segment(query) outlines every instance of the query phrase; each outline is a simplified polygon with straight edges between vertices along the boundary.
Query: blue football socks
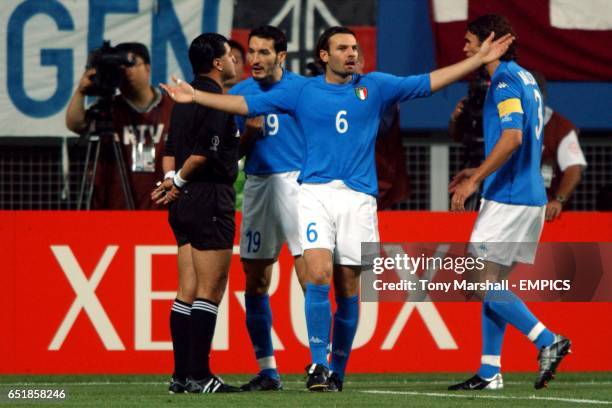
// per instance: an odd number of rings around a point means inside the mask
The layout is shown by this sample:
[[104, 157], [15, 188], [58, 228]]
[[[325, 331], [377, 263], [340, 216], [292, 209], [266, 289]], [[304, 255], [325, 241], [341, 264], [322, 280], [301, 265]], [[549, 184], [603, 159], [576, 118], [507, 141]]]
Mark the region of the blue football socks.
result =
[[496, 314], [491, 309], [487, 301], [482, 304], [482, 346], [481, 365], [477, 375], [484, 379], [490, 379], [500, 372], [501, 362], [501, 352], [505, 331], [507, 325], [505, 321]]
[[343, 380], [346, 366], [352, 347], [353, 340], [357, 329], [359, 313], [359, 296], [352, 297], [336, 297], [337, 309], [334, 315], [333, 324], [331, 363], [330, 369], [338, 375], [341, 381]]
[[507, 290], [488, 291], [485, 300], [491, 309], [498, 316], [515, 327], [528, 337], [538, 348], [546, 347], [552, 344], [554, 340], [554, 334], [543, 325], [533, 314], [527, 307], [523, 301], [513, 293]]
[[251, 295], [245, 294], [246, 316], [246, 321], [247, 327], [260, 370], [260, 375], [265, 375], [272, 378], [279, 379], [279, 374], [276, 367], [276, 363], [273, 349], [271, 332], [272, 328], [272, 315], [268, 295]]
[[331, 305], [329, 299], [329, 294], [330, 286], [307, 283], [306, 287], [305, 302], [305, 312], [308, 336], [310, 351], [311, 351], [312, 363], [322, 365], [328, 368], [327, 353], [330, 335], [331, 315]]

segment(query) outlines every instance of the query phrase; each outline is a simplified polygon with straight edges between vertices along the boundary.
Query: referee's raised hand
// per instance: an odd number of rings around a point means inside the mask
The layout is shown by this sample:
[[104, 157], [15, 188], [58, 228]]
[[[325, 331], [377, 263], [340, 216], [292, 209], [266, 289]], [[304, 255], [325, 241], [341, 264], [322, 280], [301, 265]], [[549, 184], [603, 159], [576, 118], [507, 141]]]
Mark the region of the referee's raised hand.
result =
[[160, 87], [164, 89], [173, 100], [178, 103], [191, 103], [195, 101], [195, 90], [190, 84], [172, 74], [171, 78], [175, 85], [170, 84], [166, 84], [160, 83]]

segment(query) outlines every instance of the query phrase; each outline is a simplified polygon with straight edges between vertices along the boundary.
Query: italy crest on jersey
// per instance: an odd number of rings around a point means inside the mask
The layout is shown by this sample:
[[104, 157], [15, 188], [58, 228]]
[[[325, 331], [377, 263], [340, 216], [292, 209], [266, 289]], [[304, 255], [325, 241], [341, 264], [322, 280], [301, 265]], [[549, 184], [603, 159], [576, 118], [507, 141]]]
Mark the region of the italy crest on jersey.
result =
[[354, 88], [356, 96], [361, 100], [363, 101], [364, 100], [367, 98], [367, 88], [363, 86], [359, 86], [359, 87]]

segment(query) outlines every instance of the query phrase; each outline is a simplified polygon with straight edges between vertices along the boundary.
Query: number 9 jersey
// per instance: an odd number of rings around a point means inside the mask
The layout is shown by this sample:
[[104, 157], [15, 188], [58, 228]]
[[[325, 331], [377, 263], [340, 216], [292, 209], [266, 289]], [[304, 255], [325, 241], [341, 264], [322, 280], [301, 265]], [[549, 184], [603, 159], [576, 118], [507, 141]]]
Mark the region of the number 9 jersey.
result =
[[502, 61], [495, 71], [486, 97], [483, 112], [485, 155], [489, 156], [505, 129], [517, 129], [522, 131], [522, 143], [504, 164], [485, 179], [483, 196], [485, 199], [507, 204], [533, 206], [543, 206], [548, 202], [540, 169], [542, 150], [544, 121], [543, 117], [544, 101], [534, 78], [528, 71], [512, 61]]
[[[246, 156], [245, 173], [249, 175], [262, 175], [275, 174], [295, 171], [299, 171], [302, 165], [304, 145], [303, 138], [294, 118], [281, 114], [271, 113], [265, 116], [263, 135], [257, 139]], [[293, 81], [302, 81], [302, 77], [283, 69], [283, 74], [280, 81], [270, 85], [263, 84], [251, 78], [241, 81], [230, 90], [228, 94], [239, 95], [255, 95], [269, 92], [282, 84]], [[245, 127], [245, 117], [235, 116], [237, 126], [242, 133]]]

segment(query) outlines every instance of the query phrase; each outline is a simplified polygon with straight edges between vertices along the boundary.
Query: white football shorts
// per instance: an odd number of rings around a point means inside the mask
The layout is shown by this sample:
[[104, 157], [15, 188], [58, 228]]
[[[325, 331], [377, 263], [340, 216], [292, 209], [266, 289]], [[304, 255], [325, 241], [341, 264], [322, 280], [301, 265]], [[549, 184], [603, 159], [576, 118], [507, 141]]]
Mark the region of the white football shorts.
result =
[[545, 206], [535, 206], [513, 205], [482, 199], [479, 213], [470, 238], [470, 252], [487, 260], [504, 265], [509, 267], [514, 262], [533, 264], [545, 219]]
[[246, 180], [244, 188], [240, 246], [240, 257], [247, 259], [277, 259], [283, 244], [287, 242], [289, 250], [293, 256], [302, 255], [302, 249], [300, 245], [298, 223], [298, 197], [299, 185], [296, 181], [300, 171], [287, 172], [260, 176], [256, 175], [249, 175]]
[[347, 265], [361, 265], [361, 242], [379, 242], [376, 198], [370, 195], [353, 190], [339, 180], [323, 184], [302, 184], [299, 193], [299, 221], [300, 239], [303, 250], [322, 248], [330, 250], [333, 255], [334, 264]]

